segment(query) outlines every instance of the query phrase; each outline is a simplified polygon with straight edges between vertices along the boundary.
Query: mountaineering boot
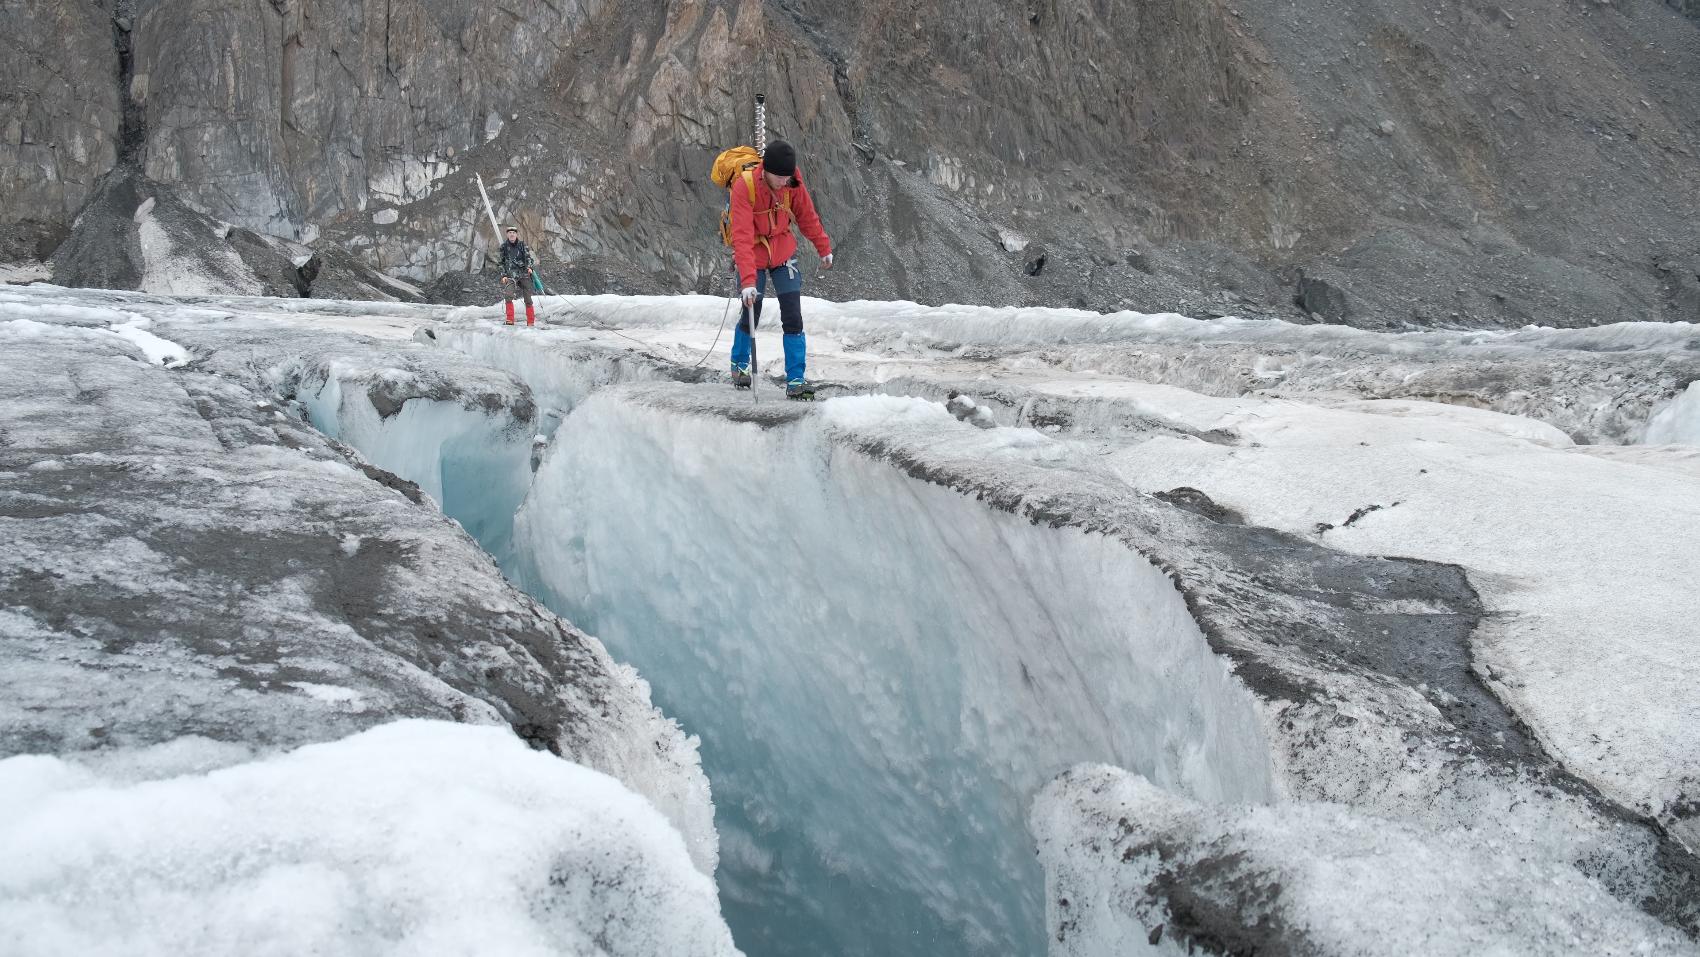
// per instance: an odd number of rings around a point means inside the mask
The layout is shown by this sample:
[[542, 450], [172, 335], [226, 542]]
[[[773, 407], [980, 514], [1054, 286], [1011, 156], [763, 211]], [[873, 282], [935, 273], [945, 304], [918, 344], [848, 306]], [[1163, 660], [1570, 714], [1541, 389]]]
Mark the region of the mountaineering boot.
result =
[[505, 302], [506, 314], [506, 325], [515, 325], [515, 313], [513, 301], [510, 299]]
[[526, 323], [527, 327], [535, 325], [535, 314], [534, 307], [531, 303], [527, 303], [526, 308]]
[[748, 365], [733, 364], [731, 368], [731, 380], [736, 389], [747, 389], [751, 387], [751, 375]]
[[801, 379], [789, 380], [786, 389], [786, 398], [805, 401], [814, 399], [815, 395], [814, 386]]

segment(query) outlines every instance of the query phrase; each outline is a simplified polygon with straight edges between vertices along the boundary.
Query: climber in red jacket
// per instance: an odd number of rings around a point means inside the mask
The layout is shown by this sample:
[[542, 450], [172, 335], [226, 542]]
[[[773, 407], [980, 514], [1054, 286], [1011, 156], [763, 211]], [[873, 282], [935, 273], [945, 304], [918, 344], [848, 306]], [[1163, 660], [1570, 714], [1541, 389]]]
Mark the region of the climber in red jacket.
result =
[[744, 306], [734, 338], [731, 355], [733, 383], [743, 389], [751, 382], [752, 327], [759, 324], [761, 301], [768, 279], [772, 279], [781, 314], [788, 398], [811, 399], [814, 391], [805, 379], [806, 347], [800, 306], [802, 275], [796, 261], [797, 242], [792, 233], [793, 222], [813, 245], [824, 268], [832, 268], [833, 256], [830, 241], [798, 170], [794, 148], [783, 140], [768, 144], [761, 167], [743, 172], [730, 183], [730, 211], [734, 258]]

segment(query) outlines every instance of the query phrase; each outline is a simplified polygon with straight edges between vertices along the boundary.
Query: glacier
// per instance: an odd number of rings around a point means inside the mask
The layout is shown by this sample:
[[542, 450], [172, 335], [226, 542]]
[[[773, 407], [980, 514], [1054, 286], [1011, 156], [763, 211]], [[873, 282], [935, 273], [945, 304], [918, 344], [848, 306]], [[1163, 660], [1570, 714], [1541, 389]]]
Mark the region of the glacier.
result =
[[[32, 290], [0, 293], [0, 318], [62, 325], [136, 323], [185, 351], [176, 375], [212, 374], [252, 388], [438, 504], [528, 592], [605, 643], [664, 712], [696, 736], [713, 792], [719, 902], [738, 946], [750, 954], [1227, 952], [1233, 941], [1319, 954], [1377, 953], [1389, 928], [1424, 952], [1694, 953], [1700, 915], [1695, 804], [1700, 719], [1685, 568], [1700, 521], [1689, 384], [1700, 372], [1693, 327], [1629, 324], [1589, 330], [1387, 334], [1259, 321], [873, 303], [806, 303], [823, 403], [783, 404], [770, 380], [739, 396], [704, 362], [725, 302], [704, 297], [544, 297], [544, 330], [501, 329], [495, 310]], [[687, 803], [608, 765], [688, 835], [702, 831]], [[1439, 928], [1351, 919], [1403, 894]]]

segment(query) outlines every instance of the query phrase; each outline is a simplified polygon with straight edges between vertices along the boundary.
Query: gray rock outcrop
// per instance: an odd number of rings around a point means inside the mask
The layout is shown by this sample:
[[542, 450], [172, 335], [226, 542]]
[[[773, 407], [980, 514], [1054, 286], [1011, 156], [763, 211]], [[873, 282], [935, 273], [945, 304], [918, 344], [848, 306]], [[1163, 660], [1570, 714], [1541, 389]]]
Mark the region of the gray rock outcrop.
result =
[[92, 193], [99, 178], [117, 163], [121, 115], [120, 76], [112, 0], [18, 0], [0, 6], [0, 173], [0, 253], [10, 260], [45, 259], [65, 236], [74, 217]]
[[[709, 289], [725, 269], [712, 223], [723, 199], [704, 174], [716, 150], [748, 138], [750, 92], [767, 90], [773, 133], [794, 139], [843, 257], [811, 287], [824, 295], [1203, 312], [1229, 279], [1237, 314], [1297, 316], [1288, 271], [1324, 275], [1354, 303], [1351, 324], [1484, 326], [1697, 318], [1685, 297], [1667, 295], [1656, 261], [1666, 248], [1695, 248], [1700, 229], [1676, 197], [1700, 192], [1700, 43], [1691, 3], [1553, 6], [1521, 0], [1485, 8], [1434, 9], [1410, 0], [1113, 4], [1103, 9], [1053, 0], [837, 4], [823, 0], [676, 0], [660, 6], [579, 1], [505, 8], [427, 0], [231, 6], [218, 0], [137, 0], [131, 32], [109, 29], [89, 7], [29, 0], [20, 43], [40, 54], [43, 20], [64, 19], [80, 59], [64, 84], [18, 83], [5, 148], [31, 156], [6, 184], [0, 219], [61, 229], [114, 157], [127, 94], [140, 169], [203, 214], [287, 239], [334, 238], [375, 268], [416, 281], [478, 266], [491, 242], [470, 176], [483, 173], [502, 216], [517, 219], [553, 269], [578, 268], [582, 287]], [[999, 243], [1007, 227], [1048, 248], [1043, 271]], [[42, 67], [17, 57], [8, 69], [35, 78]], [[1124, 259], [1126, 248], [1148, 251], [1139, 269]]]

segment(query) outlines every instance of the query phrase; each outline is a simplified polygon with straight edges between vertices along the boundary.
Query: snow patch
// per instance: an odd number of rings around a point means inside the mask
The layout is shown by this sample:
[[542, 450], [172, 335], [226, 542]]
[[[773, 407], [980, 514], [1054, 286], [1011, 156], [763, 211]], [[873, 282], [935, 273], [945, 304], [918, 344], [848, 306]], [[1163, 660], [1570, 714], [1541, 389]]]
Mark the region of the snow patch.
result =
[[[263, 295], [264, 287], [252, 274], [236, 252], [227, 246], [209, 245], [192, 253], [182, 251], [156, 217], [147, 216], [138, 220], [138, 236], [144, 263], [144, 273], [140, 283], [141, 292], [157, 294], [182, 295]], [[142, 205], [150, 208], [154, 200], [150, 199]]]
[[381, 272], [374, 271], [372, 274], [380, 280], [393, 288], [418, 297], [423, 297], [424, 293], [419, 287]]
[[45, 264], [36, 262], [25, 263], [0, 263], [0, 284], [28, 284], [42, 282], [51, 279], [51, 271]]
[[1124, 384], [1141, 396], [1140, 413], [1200, 433], [1233, 433], [1238, 441], [1223, 445], [1179, 436], [1152, 437], [1101, 457], [1102, 466], [1130, 486], [1151, 494], [1185, 485], [1254, 523], [1306, 537], [1325, 536], [1329, 547], [1362, 555], [1398, 555], [1468, 568], [1488, 615], [1471, 638], [1472, 652], [1490, 687], [1566, 766], [1621, 803], [1650, 814], [1682, 833], [1675, 816], [1700, 778], [1700, 753], [1692, 730], [1700, 725], [1692, 621], [1700, 620], [1700, 596], [1691, 582], [1700, 505], [1692, 464], [1649, 468], [1678, 449], [1587, 456], [1551, 426], [1477, 409], [1421, 402], [1339, 400], [1320, 405], [1260, 398], [1214, 399], [1167, 388]]
[[139, 316], [127, 321], [114, 323], [110, 328], [112, 333], [132, 343], [142, 350], [149, 362], [169, 368], [178, 368], [188, 363], [190, 355], [182, 346], [164, 339], [148, 331], [147, 327], [152, 324], [152, 320]]
[[[44, 338], [73, 339], [94, 336], [114, 336], [123, 339], [140, 350], [149, 362], [171, 368], [182, 367], [191, 357], [185, 348], [147, 331], [152, 319], [119, 310], [105, 309], [55, 310], [58, 316], [75, 316], [111, 323], [106, 328], [46, 323], [27, 318], [0, 318], [0, 331], [9, 336], [21, 338], [39, 337]], [[19, 313], [0, 302], [0, 317]]]

